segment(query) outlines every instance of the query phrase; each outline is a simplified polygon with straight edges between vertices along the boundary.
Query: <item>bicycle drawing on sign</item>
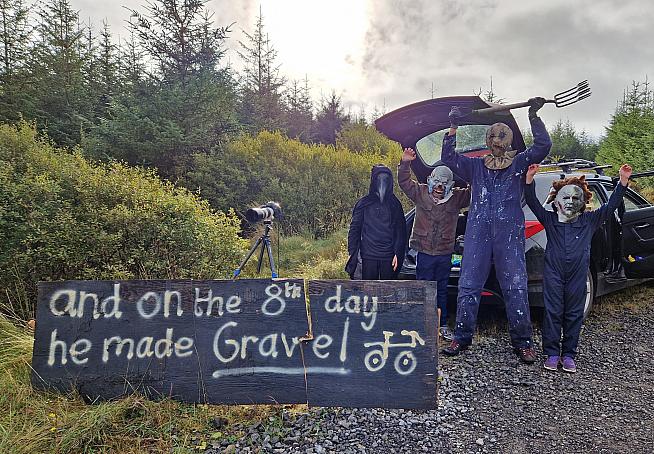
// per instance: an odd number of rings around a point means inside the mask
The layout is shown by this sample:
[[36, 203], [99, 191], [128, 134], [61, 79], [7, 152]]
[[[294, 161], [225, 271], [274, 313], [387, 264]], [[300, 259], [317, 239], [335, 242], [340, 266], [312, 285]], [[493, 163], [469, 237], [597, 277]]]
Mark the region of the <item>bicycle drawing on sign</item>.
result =
[[[383, 331], [384, 337], [384, 342], [368, 342], [364, 343], [364, 347], [380, 346], [381, 348], [370, 350], [363, 359], [367, 369], [372, 372], [382, 369], [385, 365], [389, 355], [389, 349], [406, 347], [411, 348], [415, 348], [418, 344], [425, 345], [425, 342], [416, 331], [401, 330], [401, 336], [409, 336], [410, 341], [402, 343], [391, 343], [390, 339], [396, 334], [391, 331]], [[394, 365], [396, 372], [402, 375], [408, 375], [412, 373], [417, 365], [417, 359], [411, 350], [407, 349], [399, 352], [395, 358]]]

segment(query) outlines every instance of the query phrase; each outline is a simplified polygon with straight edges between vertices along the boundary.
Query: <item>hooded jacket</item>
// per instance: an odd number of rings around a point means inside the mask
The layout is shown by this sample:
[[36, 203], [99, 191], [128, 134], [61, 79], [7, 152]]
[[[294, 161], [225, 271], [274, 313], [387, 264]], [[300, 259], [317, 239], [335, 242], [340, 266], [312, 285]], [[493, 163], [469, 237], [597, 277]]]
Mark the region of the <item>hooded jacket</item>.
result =
[[[359, 253], [363, 259], [381, 260], [392, 260], [394, 254], [398, 259], [398, 268], [396, 274], [400, 270], [404, 257], [407, 239], [404, 212], [400, 202], [393, 192], [393, 174], [389, 168], [384, 165], [379, 164], [372, 167], [369, 193], [358, 200], [353, 209], [351, 222], [348, 235], [348, 251], [349, 257], [345, 270], [352, 278], [357, 266]], [[389, 184], [382, 204], [377, 193], [378, 179], [381, 174], [387, 174]]]

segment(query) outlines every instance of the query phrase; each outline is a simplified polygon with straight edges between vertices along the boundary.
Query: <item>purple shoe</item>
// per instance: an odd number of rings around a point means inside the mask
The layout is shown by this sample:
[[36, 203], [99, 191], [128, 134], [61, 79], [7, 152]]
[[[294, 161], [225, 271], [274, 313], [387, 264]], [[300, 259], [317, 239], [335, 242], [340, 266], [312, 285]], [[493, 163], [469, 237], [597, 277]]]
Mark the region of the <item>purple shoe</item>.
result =
[[560, 357], [555, 355], [549, 355], [543, 365], [545, 369], [553, 371], [557, 371], [560, 359]]
[[574, 373], [576, 372], [576, 365], [574, 360], [572, 357], [565, 356], [562, 360], [563, 369], [565, 372]]

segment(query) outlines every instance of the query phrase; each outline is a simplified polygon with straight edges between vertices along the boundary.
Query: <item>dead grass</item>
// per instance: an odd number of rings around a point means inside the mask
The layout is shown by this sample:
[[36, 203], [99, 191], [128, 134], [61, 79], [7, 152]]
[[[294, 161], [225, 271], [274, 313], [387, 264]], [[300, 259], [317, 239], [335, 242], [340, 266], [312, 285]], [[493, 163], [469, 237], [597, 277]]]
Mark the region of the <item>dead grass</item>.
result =
[[[19, 327], [0, 315], [0, 409], [0, 452], [5, 453], [146, 453], [158, 452], [187, 453], [204, 451], [212, 442], [233, 441], [243, 434], [233, 428], [234, 424], [263, 423], [273, 434], [281, 425], [282, 412], [305, 412], [306, 406], [224, 406], [184, 404], [170, 400], [154, 402], [135, 395], [118, 401], [89, 405], [85, 404], [79, 396], [72, 394], [67, 396], [33, 390], [30, 384], [30, 366], [33, 341], [31, 331]], [[226, 418], [228, 424], [224, 430], [215, 430], [210, 423], [216, 417]]]
[[626, 312], [631, 314], [654, 318], [652, 311], [654, 311], [654, 283], [648, 283], [628, 288], [596, 299], [595, 303], [592, 309], [592, 314], [612, 315]]

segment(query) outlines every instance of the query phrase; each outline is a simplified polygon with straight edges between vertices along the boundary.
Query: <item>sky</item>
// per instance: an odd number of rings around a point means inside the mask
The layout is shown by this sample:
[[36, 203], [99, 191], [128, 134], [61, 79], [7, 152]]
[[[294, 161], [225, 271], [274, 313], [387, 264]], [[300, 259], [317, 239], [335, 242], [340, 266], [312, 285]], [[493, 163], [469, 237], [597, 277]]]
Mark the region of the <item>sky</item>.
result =
[[[243, 30], [251, 33], [260, 10], [270, 40], [277, 51], [281, 74], [290, 80], [308, 78], [316, 102], [334, 90], [355, 115], [364, 110], [369, 120], [373, 112], [387, 112], [411, 103], [435, 97], [486, 93], [490, 88], [491, 77], [493, 92], [506, 103], [525, 101], [534, 95], [548, 98], [588, 78], [593, 96], [564, 109], [547, 104], [540, 112], [548, 127], [563, 119], [596, 138], [603, 134], [625, 90], [634, 81], [643, 81], [654, 72], [654, 27], [650, 24], [654, 14], [654, 3], [649, 0], [616, 1], [612, 0], [466, 0], [209, 0], [206, 7], [213, 12], [216, 26], [234, 25], [227, 41], [229, 63], [238, 70], [241, 64], [236, 50], [244, 39]], [[70, 0], [82, 19], [100, 27], [103, 20], [108, 22], [114, 35], [127, 36], [125, 25], [129, 15], [128, 8], [141, 10], [145, 0]], [[513, 113], [522, 128], [528, 127], [526, 108]]]

